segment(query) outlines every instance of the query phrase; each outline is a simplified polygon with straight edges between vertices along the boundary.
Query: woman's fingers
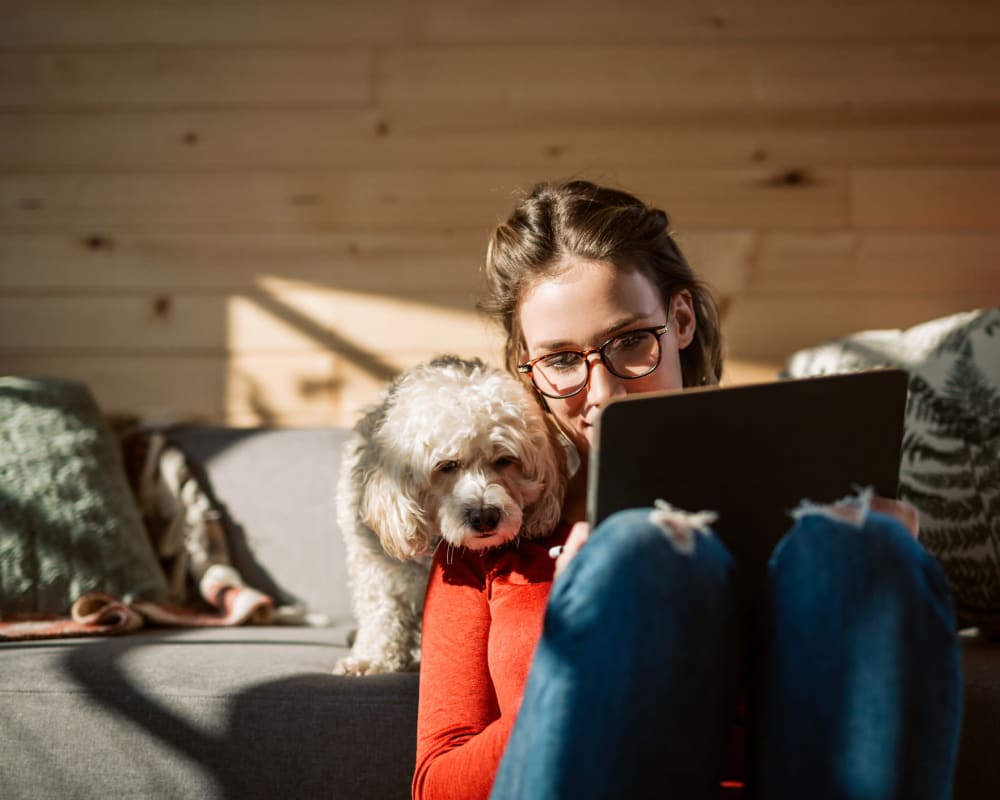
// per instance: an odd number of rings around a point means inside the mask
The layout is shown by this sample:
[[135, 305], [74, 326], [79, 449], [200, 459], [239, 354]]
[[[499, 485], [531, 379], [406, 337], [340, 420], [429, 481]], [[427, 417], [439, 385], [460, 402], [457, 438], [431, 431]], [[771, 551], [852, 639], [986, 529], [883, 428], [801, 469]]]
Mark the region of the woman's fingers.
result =
[[890, 515], [901, 521], [908, 529], [915, 538], [919, 536], [919, 512], [914, 506], [905, 501], [876, 496], [871, 499], [870, 506], [871, 510]]
[[565, 569], [571, 561], [588, 540], [590, 531], [589, 524], [585, 522], [577, 522], [573, 526], [564, 546], [561, 553], [557, 557], [555, 565], [555, 576], [558, 577]]

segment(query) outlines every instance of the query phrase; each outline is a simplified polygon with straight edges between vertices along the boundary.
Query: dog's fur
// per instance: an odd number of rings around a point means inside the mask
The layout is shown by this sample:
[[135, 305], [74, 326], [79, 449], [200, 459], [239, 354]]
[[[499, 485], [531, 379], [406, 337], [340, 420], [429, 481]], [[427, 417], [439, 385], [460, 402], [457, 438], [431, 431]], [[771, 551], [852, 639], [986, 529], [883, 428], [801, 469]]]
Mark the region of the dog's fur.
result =
[[482, 362], [445, 356], [404, 372], [386, 388], [375, 407], [359, 421], [345, 449], [337, 500], [338, 521], [345, 538], [354, 614], [359, 626], [350, 656], [339, 660], [335, 673], [360, 675], [414, 669], [419, 659], [419, 639], [425, 587], [431, 557], [437, 545], [480, 550], [503, 545], [517, 538], [548, 535], [558, 523], [566, 480], [565, 458], [545, 415], [527, 389], [513, 377]]

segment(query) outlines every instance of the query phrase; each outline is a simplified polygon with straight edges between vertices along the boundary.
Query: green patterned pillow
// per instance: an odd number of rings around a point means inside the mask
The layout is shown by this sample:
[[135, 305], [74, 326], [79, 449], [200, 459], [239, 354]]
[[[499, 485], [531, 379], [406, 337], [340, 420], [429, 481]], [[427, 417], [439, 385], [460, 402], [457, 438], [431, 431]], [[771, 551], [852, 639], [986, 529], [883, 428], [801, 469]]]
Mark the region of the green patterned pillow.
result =
[[886, 330], [862, 332], [795, 353], [788, 361], [788, 372], [795, 377], [859, 370], [880, 366], [898, 366], [908, 371], [910, 379], [900, 478], [900, 497], [914, 504], [921, 511], [921, 542], [938, 558], [948, 576], [963, 623], [996, 623], [1000, 618], [1000, 307], [959, 314], [928, 322], [904, 331]]
[[143, 599], [161, 602], [166, 598], [166, 582], [148, 539], [124, 472], [118, 443], [86, 387], [76, 383], [51, 379], [39, 380], [0, 377], [0, 616], [26, 613], [67, 614], [72, 603], [87, 591], [100, 590], [126, 600]]

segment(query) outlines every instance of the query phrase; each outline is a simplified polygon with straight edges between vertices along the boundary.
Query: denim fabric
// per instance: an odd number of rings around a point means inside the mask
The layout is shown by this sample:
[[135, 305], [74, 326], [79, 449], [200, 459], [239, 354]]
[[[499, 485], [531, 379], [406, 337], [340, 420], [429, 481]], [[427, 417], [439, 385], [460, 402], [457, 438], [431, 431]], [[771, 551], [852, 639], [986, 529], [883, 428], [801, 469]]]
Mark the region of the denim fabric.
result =
[[940, 566], [901, 524], [891, 517], [871, 512], [861, 528], [818, 515], [804, 516], [776, 549], [771, 561], [760, 676], [760, 714], [755, 716], [754, 737], [760, 796], [770, 798], [906, 798], [910, 800], [950, 798], [961, 717], [961, 661], [950, 594]]
[[871, 512], [859, 526], [820, 514], [803, 515], [773, 553], [763, 596], [748, 615], [732, 557], [714, 534], [694, 536], [695, 552], [686, 555], [651, 519], [650, 510], [636, 509], [609, 517], [554, 585], [522, 705], [493, 789], [493, 800], [556, 798], [716, 797], [734, 709], [740, 696], [750, 697], [752, 743], [747, 795], [771, 798], [947, 798], [950, 792], [961, 714], [960, 655], [949, 594], [939, 567], [899, 522]]

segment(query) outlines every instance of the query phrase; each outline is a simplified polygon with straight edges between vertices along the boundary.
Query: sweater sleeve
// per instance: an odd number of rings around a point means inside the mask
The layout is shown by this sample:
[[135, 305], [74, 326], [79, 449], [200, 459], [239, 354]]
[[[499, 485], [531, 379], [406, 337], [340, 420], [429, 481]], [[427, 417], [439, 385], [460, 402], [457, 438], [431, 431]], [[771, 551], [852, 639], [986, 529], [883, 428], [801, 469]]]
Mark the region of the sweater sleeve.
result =
[[462, 799], [487, 798], [514, 720], [512, 715], [501, 717], [487, 662], [491, 618], [485, 577], [470, 563], [457, 559], [450, 565], [435, 557], [430, 576], [425, 603], [422, 636], [416, 767], [412, 787], [413, 800]]

